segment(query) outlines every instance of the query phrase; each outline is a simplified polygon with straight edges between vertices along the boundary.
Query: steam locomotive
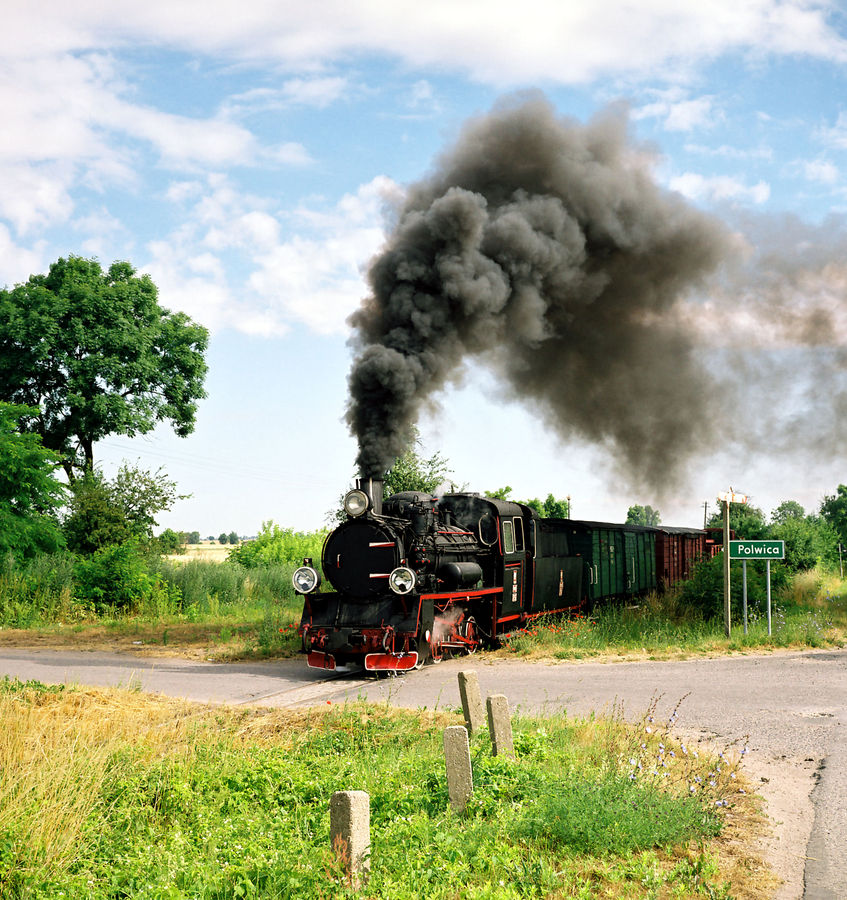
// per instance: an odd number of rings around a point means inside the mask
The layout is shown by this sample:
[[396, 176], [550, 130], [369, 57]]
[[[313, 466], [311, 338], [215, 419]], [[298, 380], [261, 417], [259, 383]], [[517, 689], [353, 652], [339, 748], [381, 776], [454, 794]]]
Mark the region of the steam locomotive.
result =
[[574, 612], [609, 599], [634, 597], [687, 578], [694, 562], [720, 550], [720, 531], [610, 524], [566, 519], [546, 519], [524, 504], [467, 493], [452, 493], [439, 498], [420, 492], [396, 493], [384, 499], [381, 481], [361, 478], [343, 500], [347, 519], [328, 535], [322, 551], [322, 571], [334, 591], [321, 591], [321, 574], [308, 558], [294, 574], [292, 582], [305, 601], [299, 630], [309, 666], [326, 670], [355, 663], [372, 672], [403, 672], [457, 653], [470, 653], [543, 614]]

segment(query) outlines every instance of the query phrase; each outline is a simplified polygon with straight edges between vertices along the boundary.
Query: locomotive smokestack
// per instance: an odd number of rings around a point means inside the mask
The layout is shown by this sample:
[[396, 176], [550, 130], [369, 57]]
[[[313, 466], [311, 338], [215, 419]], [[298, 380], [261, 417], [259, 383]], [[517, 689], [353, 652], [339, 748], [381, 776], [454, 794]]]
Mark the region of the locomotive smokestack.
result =
[[371, 500], [372, 510], [377, 515], [381, 515], [382, 511], [384, 492], [384, 480], [377, 478], [371, 478], [361, 477], [356, 480], [356, 487], [366, 493]]
[[359, 442], [358, 464], [363, 475], [380, 477], [407, 448], [421, 407], [450, 382], [461, 378], [464, 360], [477, 356], [500, 376], [507, 398], [528, 400], [563, 439], [579, 438], [610, 449], [634, 482], [666, 486], [684, 465], [694, 447], [710, 440], [716, 391], [704, 361], [673, 313], [676, 304], [706, 279], [726, 256], [732, 243], [725, 228], [652, 181], [646, 150], [629, 141], [624, 114], [607, 113], [585, 126], [558, 119], [544, 98], [534, 98], [468, 123], [456, 146], [442, 157], [434, 176], [410, 188], [385, 249], [368, 271], [372, 294], [351, 318], [356, 356], [349, 380], [351, 397], [346, 418]]

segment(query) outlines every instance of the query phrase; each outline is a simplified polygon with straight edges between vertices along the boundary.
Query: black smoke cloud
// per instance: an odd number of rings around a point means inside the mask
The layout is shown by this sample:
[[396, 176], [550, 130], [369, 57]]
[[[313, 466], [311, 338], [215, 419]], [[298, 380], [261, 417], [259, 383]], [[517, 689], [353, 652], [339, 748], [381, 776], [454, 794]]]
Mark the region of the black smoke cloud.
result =
[[[477, 357], [495, 370], [509, 395], [535, 407], [560, 438], [586, 440], [609, 450], [632, 484], [655, 486], [673, 481], [693, 451], [710, 441], [716, 416], [711, 406], [718, 389], [674, 307], [699, 289], [733, 251], [732, 235], [721, 223], [688, 206], [680, 196], [660, 189], [651, 177], [649, 154], [629, 139], [625, 111], [612, 109], [585, 125], [558, 118], [544, 98], [534, 97], [508, 103], [466, 125], [456, 145], [441, 158], [433, 175], [410, 188], [386, 246], [369, 268], [371, 294], [353, 317], [355, 358], [349, 381], [348, 423], [359, 442], [358, 464], [363, 475], [379, 477], [406, 448], [421, 408], [446, 384], [460, 377], [466, 360]], [[479, 440], [496, 440], [497, 426], [492, 434]]]

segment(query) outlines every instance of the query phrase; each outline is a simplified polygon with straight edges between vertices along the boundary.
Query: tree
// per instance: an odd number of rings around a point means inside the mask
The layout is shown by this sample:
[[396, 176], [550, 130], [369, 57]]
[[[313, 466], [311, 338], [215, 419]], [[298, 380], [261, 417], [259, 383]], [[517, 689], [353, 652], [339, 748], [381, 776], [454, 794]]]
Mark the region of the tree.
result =
[[235, 531], [231, 531], [228, 536], [228, 543], [231, 545], [237, 545], [239, 542], [239, 536]]
[[123, 543], [131, 539], [149, 541], [157, 524], [156, 517], [160, 512], [169, 510], [175, 501], [184, 497], [176, 493], [176, 484], [159, 468], [155, 473], [124, 462], [113, 480], [109, 481], [99, 469], [88, 471], [71, 485], [71, 497], [63, 523], [63, 529], [69, 549], [84, 554], [91, 554], [104, 547]]
[[188, 533], [187, 539], [187, 543], [192, 544], [199, 544], [201, 539], [199, 531], [192, 531]]
[[771, 523], [775, 525], [783, 525], [792, 520], [803, 520], [806, 514], [804, 508], [796, 501], [788, 500], [780, 503], [771, 513]]
[[821, 516], [834, 528], [838, 535], [838, 540], [843, 544], [847, 544], [847, 485], [839, 484], [835, 494], [825, 497], [821, 505]]
[[170, 422], [180, 437], [193, 432], [197, 400], [205, 396], [203, 385], [207, 369], [204, 358], [209, 332], [182, 313], [172, 313], [157, 304], [157, 288], [148, 275], [137, 276], [129, 262], [114, 262], [105, 273], [96, 260], [71, 256], [53, 263], [46, 275], [32, 275], [26, 283], [0, 291], [0, 400], [37, 407], [38, 411], [21, 422], [24, 429], [42, 436], [44, 446], [58, 454], [70, 481], [81, 471], [94, 469], [93, 443], [112, 434], [132, 436], [149, 432], [160, 422]]
[[552, 493], [549, 493], [547, 497], [543, 502], [536, 498], [529, 500], [517, 501], [534, 509], [541, 517], [548, 518], [569, 518], [570, 514], [570, 507], [569, 500], [565, 499], [556, 499]]
[[508, 500], [512, 490], [511, 486], [507, 485], [494, 491], [486, 491], [485, 496], [492, 499], [503, 500]]
[[62, 539], [55, 513], [63, 502], [65, 489], [53, 476], [58, 463], [57, 457], [43, 447], [39, 436], [22, 432], [19, 423], [22, 418], [33, 413], [33, 409], [0, 402], [0, 554], [27, 557], [41, 551], [55, 550], [61, 545]]
[[[448, 460], [438, 452], [427, 458], [422, 458], [412, 446], [399, 458], [384, 476], [384, 494], [387, 498], [392, 494], [407, 491], [419, 491], [432, 494], [444, 483], [451, 471]], [[415, 445], [422, 446], [416, 434]]]
[[[749, 504], [731, 503], [729, 517], [730, 529], [734, 531], [739, 539], [756, 540], [765, 538], [768, 533], [768, 529], [764, 512], [759, 508]], [[710, 527], [723, 527], [723, 501], [717, 500], [717, 512], [711, 516], [708, 523]]]
[[180, 532], [167, 528], [162, 531], [156, 539], [159, 546], [159, 551], [163, 554], [167, 554], [171, 555], [184, 553], [187, 540], [187, 536], [184, 532]]
[[638, 505], [634, 505], [629, 507], [626, 520], [626, 524], [630, 524], [648, 526], [658, 526], [661, 522], [660, 512], [649, 505], [644, 506]]
[[224, 545], [228, 543], [228, 535], [225, 533], [221, 533], [217, 539], [219, 544]]

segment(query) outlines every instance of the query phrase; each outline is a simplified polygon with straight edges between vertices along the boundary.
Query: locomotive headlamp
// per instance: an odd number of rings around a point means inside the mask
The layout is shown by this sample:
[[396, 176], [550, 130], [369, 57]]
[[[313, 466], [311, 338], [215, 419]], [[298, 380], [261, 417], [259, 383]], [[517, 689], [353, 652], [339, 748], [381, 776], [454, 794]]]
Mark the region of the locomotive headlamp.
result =
[[352, 517], [357, 517], [363, 514], [368, 508], [369, 503], [367, 493], [358, 489], [354, 489], [347, 493], [343, 502], [344, 508], [347, 514]]
[[389, 577], [389, 585], [392, 591], [398, 594], [407, 594], [415, 587], [415, 575], [413, 571], [406, 567], [398, 567], [392, 571]]
[[319, 573], [313, 568], [309, 566], [303, 566], [296, 569], [292, 577], [292, 581], [295, 591], [302, 594], [307, 594], [315, 590], [320, 584], [321, 579]]

